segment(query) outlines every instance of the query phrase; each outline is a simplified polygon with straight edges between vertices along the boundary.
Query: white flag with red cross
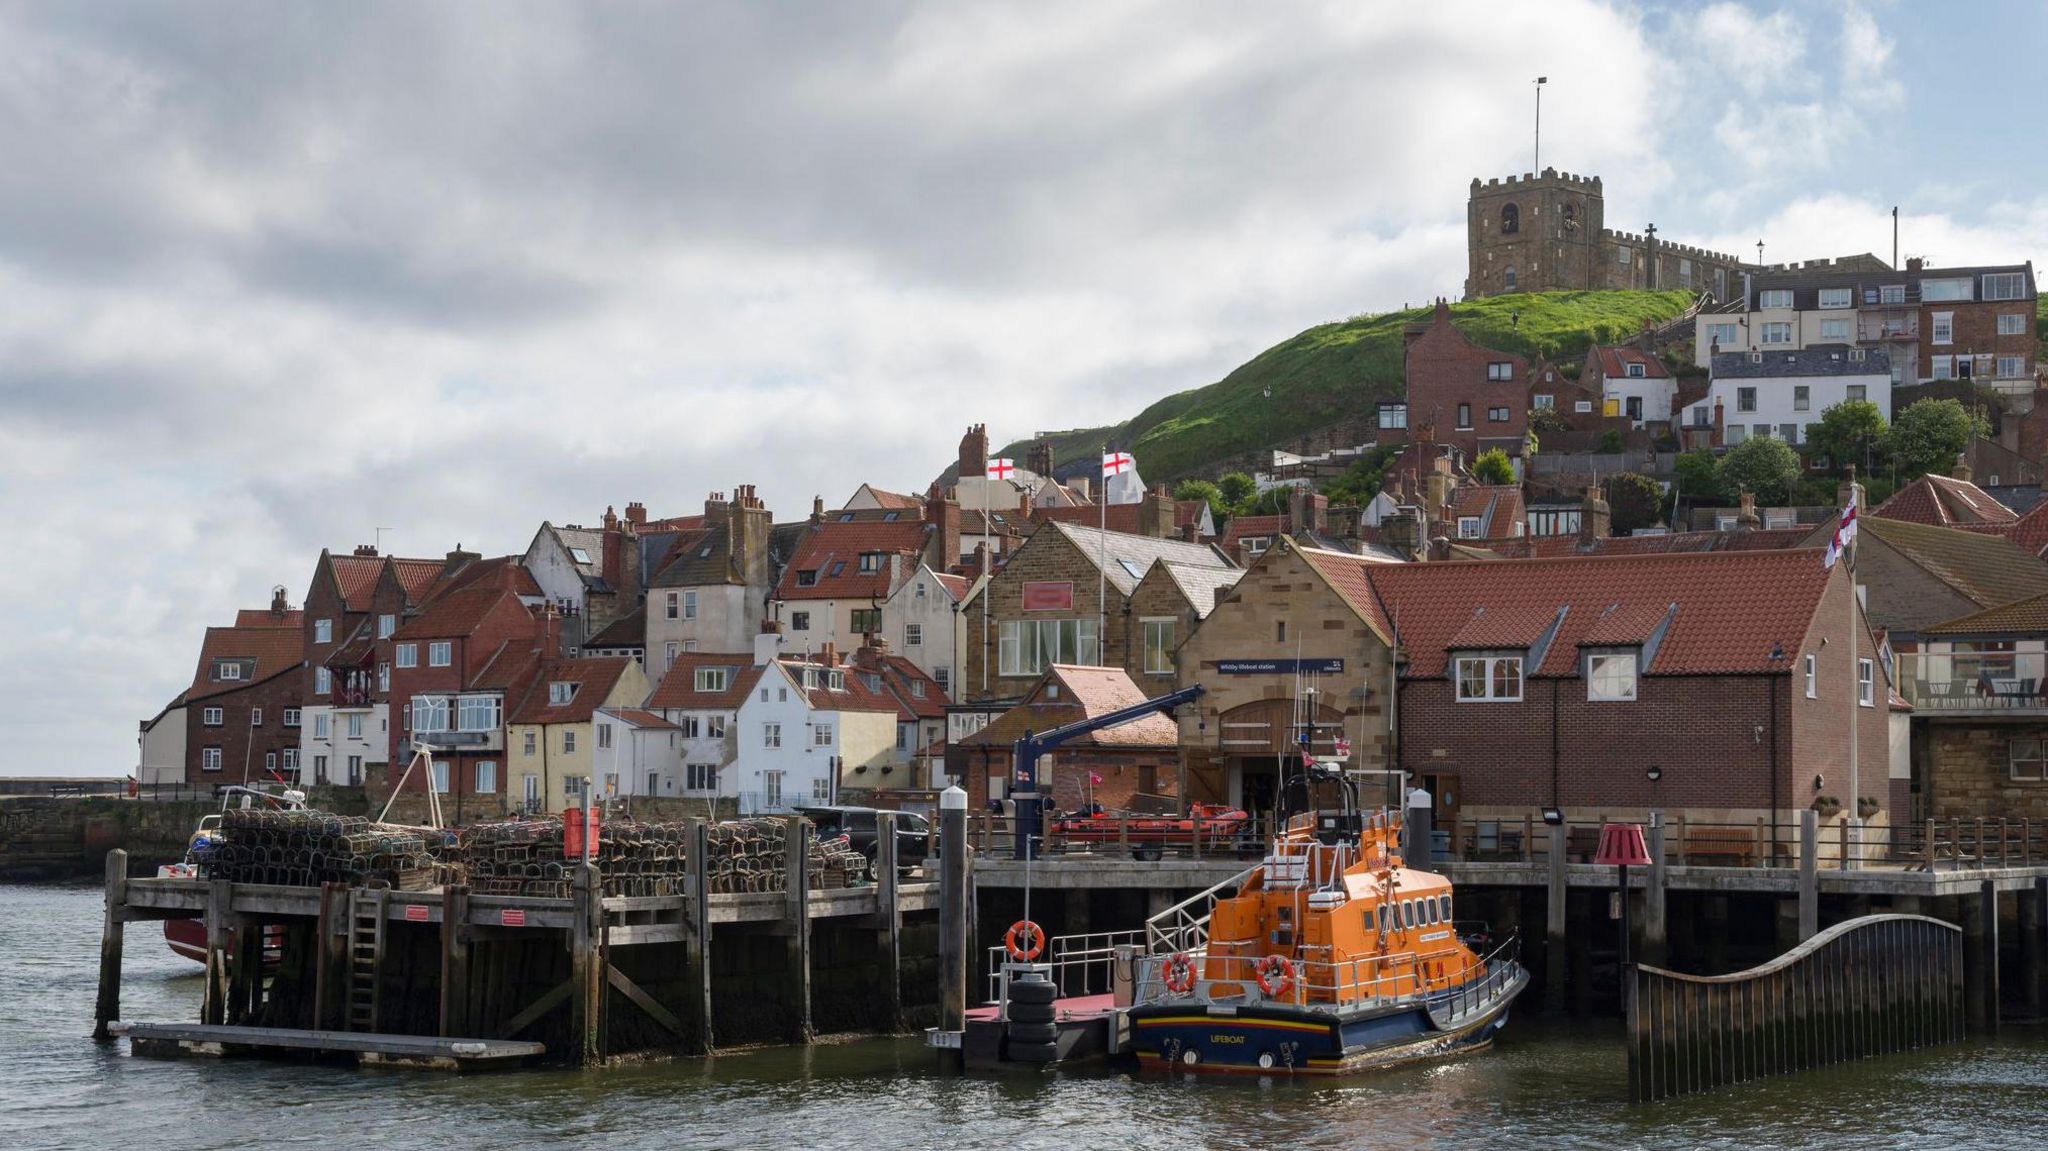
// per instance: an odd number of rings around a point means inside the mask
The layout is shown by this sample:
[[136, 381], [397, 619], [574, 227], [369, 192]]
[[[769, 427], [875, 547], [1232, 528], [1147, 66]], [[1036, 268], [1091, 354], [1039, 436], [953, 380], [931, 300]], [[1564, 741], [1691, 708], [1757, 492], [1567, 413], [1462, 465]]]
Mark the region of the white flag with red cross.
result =
[[1135, 469], [1135, 457], [1127, 452], [1118, 451], [1104, 454], [1102, 458], [1103, 468], [1102, 474], [1105, 479]]
[[1007, 480], [1013, 478], [1016, 469], [1013, 460], [1009, 458], [989, 458], [986, 463], [986, 478], [990, 480]]
[[1844, 508], [1835, 533], [1824, 554], [1824, 569], [1831, 569], [1848, 546], [1855, 538], [1857, 531], [1857, 503], [1853, 493], [1848, 503]]

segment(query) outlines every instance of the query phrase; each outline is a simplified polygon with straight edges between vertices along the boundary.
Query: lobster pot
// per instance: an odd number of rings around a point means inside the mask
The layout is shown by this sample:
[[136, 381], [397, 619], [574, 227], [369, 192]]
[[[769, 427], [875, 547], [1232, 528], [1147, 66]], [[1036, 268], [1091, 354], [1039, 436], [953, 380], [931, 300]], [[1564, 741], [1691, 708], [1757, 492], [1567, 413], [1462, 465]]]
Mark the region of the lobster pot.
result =
[[420, 890], [433, 886], [440, 864], [423, 829], [385, 824], [313, 810], [231, 809], [223, 814], [220, 839], [198, 855], [205, 876], [237, 883], [314, 887], [331, 882]]

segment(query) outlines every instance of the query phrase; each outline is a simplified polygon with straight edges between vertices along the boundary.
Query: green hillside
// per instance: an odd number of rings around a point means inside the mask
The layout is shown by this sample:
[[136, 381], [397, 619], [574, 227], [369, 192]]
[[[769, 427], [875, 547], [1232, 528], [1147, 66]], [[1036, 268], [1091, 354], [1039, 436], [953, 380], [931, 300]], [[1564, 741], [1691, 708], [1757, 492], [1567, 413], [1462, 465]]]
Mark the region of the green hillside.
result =
[[[1266, 350], [1214, 384], [1165, 397], [1120, 426], [1063, 431], [1050, 436], [1058, 460], [1085, 458], [1107, 443], [1133, 451], [1148, 482], [1171, 481], [1208, 473], [1221, 460], [1375, 410], [1378, 400], [1402, 395], [1402, 331], [1405, 324], [1429, 319], [1428, 307], [1322, 324]], [[1530, 356], [1576, 361], [1591, 342], [1610, 342], [1637, 334], [1643, 322], [1661, 323], [1680, 315], [1692, 302], [1688, 292], [1587, 292], [1520, 293], [1451, 306], [1453, 322], [1470, 338], [1486, 346]], [[1000, 450], [1023, 463], [1029, 443], [1017, 442]]]

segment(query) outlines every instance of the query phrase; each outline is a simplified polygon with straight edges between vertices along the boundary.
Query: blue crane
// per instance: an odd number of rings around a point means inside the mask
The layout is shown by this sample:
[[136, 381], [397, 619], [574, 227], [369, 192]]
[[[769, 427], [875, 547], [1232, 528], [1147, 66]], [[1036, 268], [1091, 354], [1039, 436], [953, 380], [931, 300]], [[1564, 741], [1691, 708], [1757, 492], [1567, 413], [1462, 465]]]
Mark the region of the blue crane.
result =
[[1036, 858], [1038, 851], [1038, 831], [1042, 822], [1043, 800], [1037, 790], [1037, 763], [1040, 756], [1079, 736], [1131, 722], [1157, 712], [1171, 713], [1174, 708], [1193, 701], [1206, 690], [1198, 683], [1100, 716], [1061, 726], [1037, 735], [1027, 731], [1013, 746], [1012, 799], [1016, 802], [1015, 836], [1016, 857], [1020, 859]]

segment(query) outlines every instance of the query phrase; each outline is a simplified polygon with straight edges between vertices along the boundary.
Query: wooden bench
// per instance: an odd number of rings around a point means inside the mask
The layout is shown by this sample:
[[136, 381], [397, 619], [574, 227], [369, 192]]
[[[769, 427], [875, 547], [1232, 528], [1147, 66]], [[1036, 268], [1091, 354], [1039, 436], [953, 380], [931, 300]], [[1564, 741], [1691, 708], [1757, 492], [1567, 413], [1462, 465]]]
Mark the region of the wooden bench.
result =
[[1754, 831], [1746, 827], [1718, 826], [1693, 826], [1686, 829], [1685, 858], [1691, 863], [1719, 866], [1750, 867], [1757, 865], [1758, 847]]
[[82, 797], [86, 795], [86, 787], [81, 784], [54, 784], [49, 787], [49, 793], [51, 797]]

